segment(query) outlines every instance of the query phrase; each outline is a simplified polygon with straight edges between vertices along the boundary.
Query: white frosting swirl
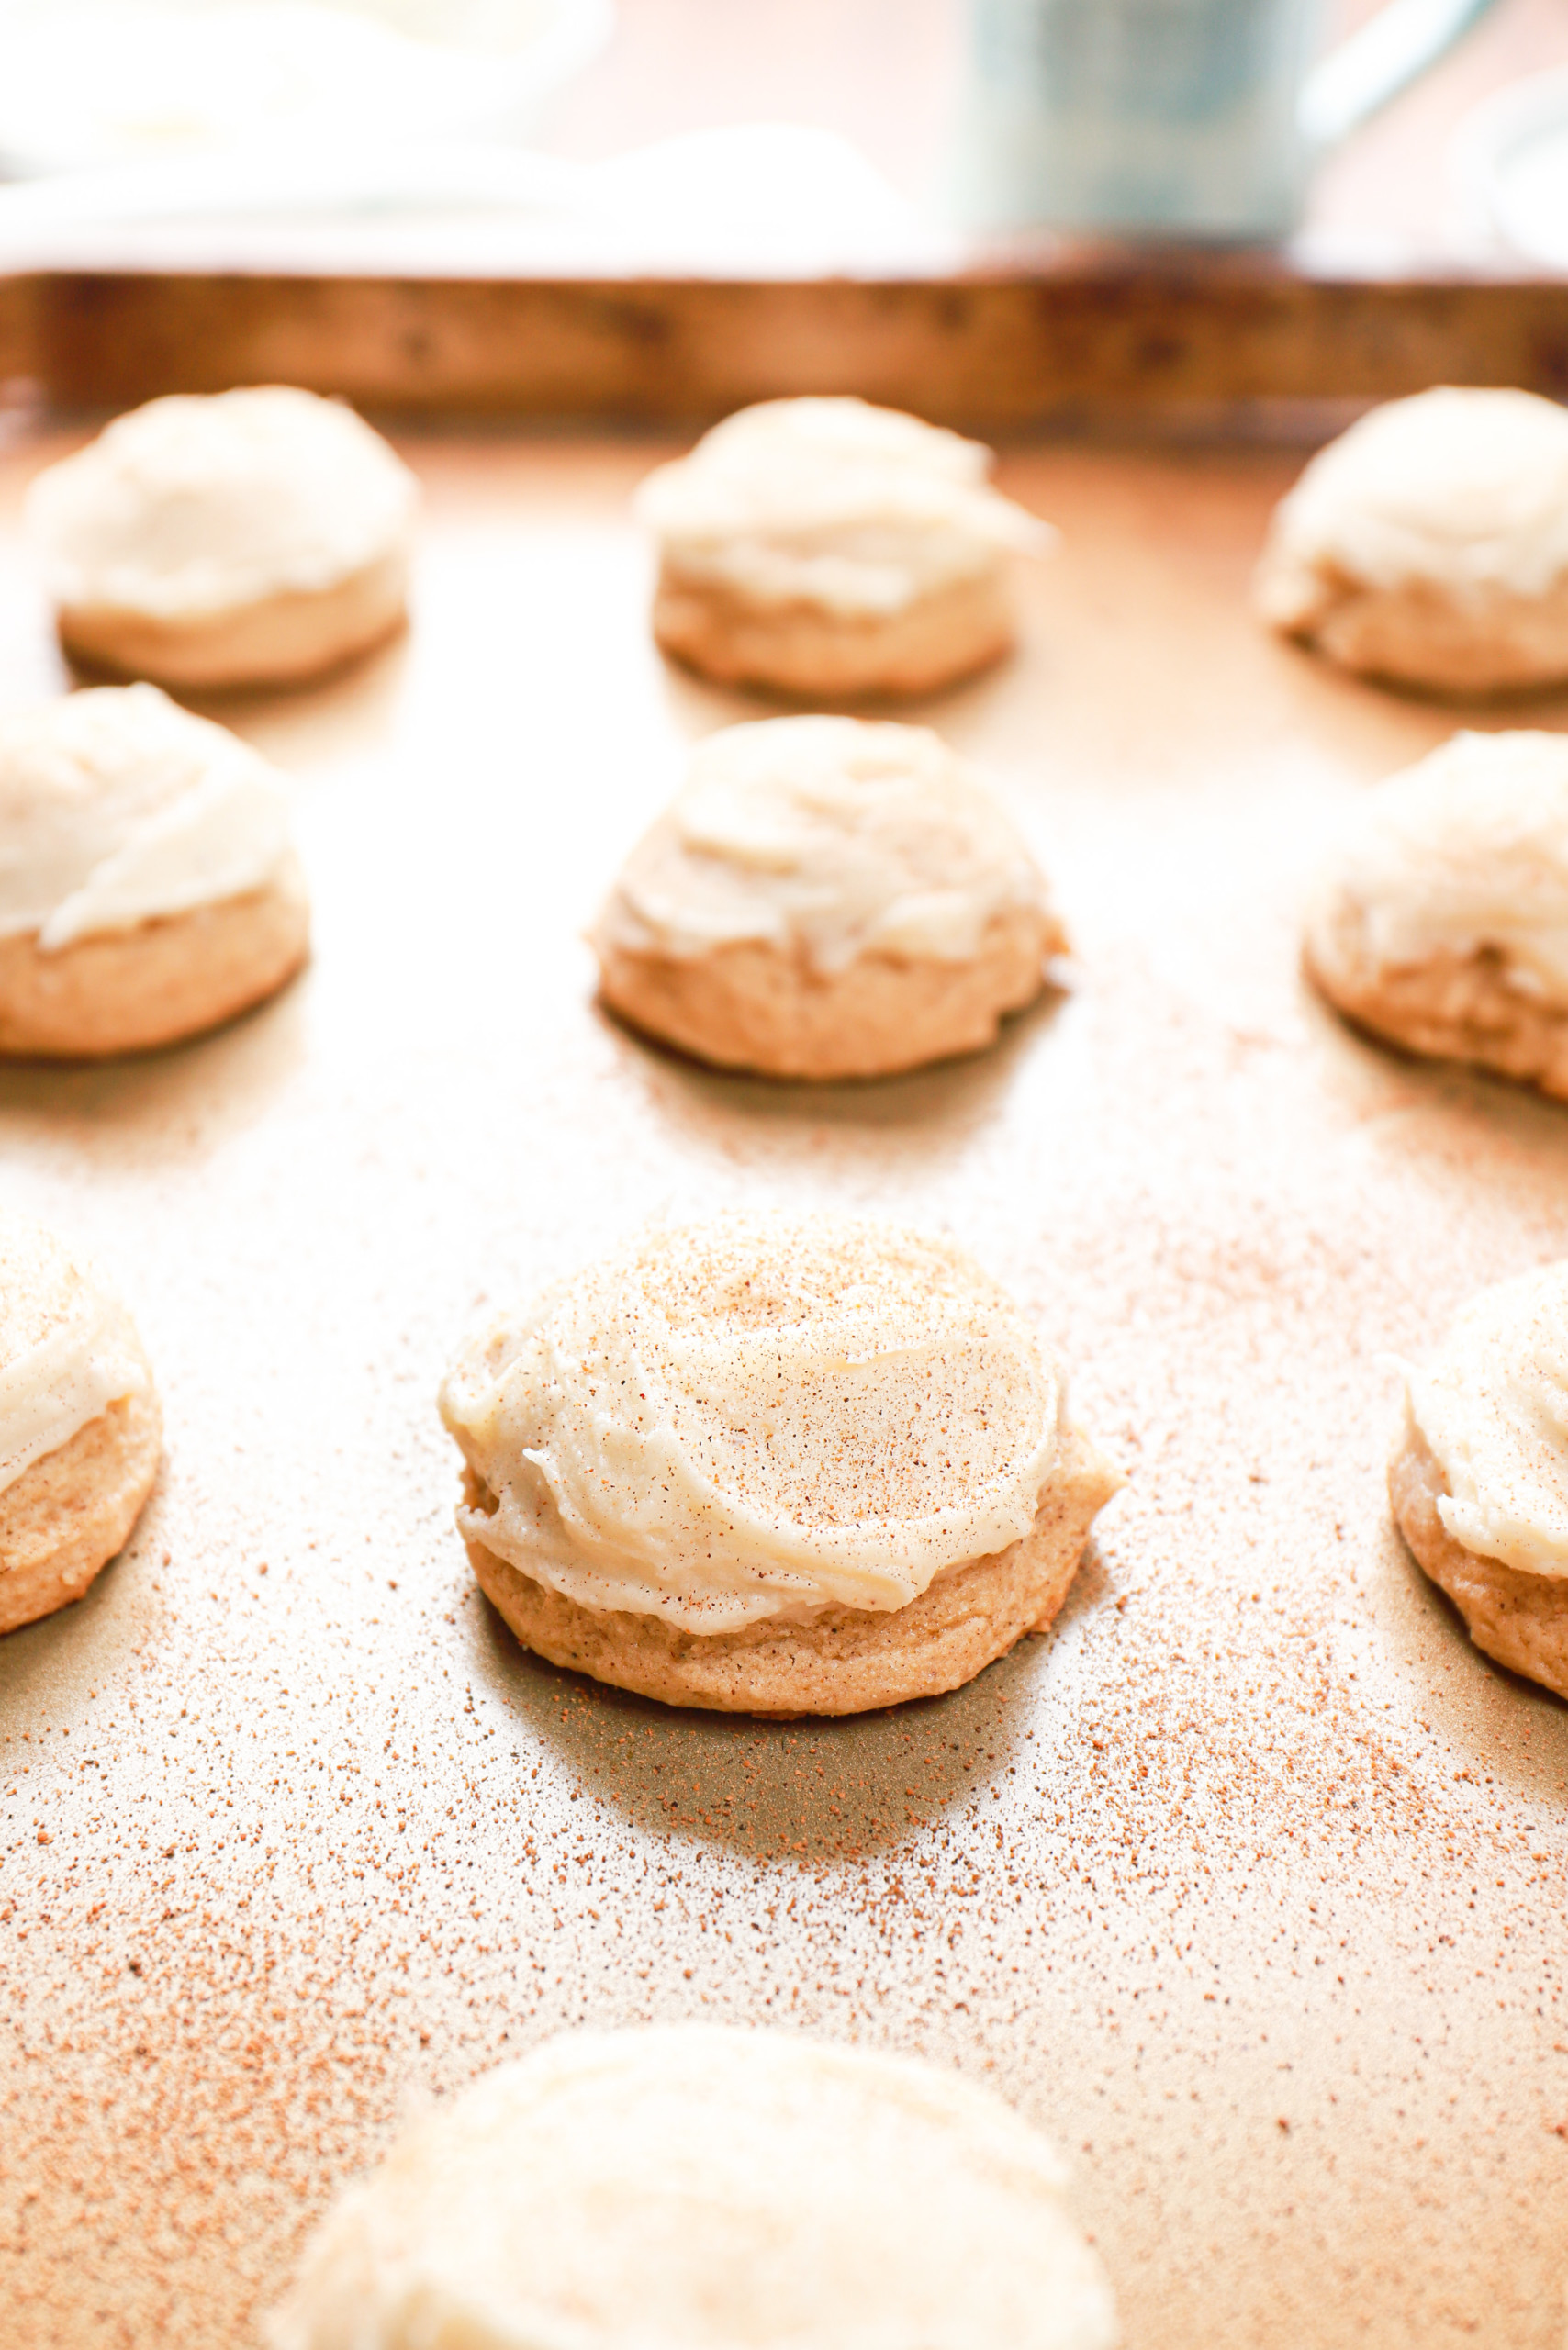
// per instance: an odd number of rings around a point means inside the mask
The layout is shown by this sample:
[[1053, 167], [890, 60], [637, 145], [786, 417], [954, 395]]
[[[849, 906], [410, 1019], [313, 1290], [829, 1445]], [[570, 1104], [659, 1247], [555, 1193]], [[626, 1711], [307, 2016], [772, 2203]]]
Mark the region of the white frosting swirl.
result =
[[292, 387], [272, 386], [201, 396], [164, 397], [114, 420], [85, 448], [41, 472], [27, 492], [25, 521], [43, 557], [50, 593], [62, 606], [129, 610], [170, 621], [205, 618], [284, 593], [322, 591], [406, 547], [418, 495], [414, 478], [383, 439], [345, 406]]
[[280, 780], [263, 757], [226, 729], [185, 711], [150, 684], [80, 691], [28, 712], [0, 719], [0, 937], [36, 932], [40, 951], [54, 952], [79, 938], [185, 912], [263, 887], [291, 855], [287, 800]]
[[462, 1531], [538, 1582], [588, 1607], [658, 1615], [697, 1632], [719, 1633], [767, 1617], [808, 1619], [827, 1606], [892, 1611], [910, 1603], [946, 1567], [1002, 1550], [1030, 1531], [1056, 1450], [1060, 1400], [1057, 1381], [1015, 1306], [951, 1244], [877, 1223], [734, 1217], [651, 1238], [550, 1292], [528, 1313], [498, 1315], [472, 1336], [442, 1388], [442, 1415], [488, 1494], [457, 1513]]
[[1011, 551], [1043, 552], [1055, 532], [986, 485], [991, 453], [983, 446], [902, 413], [846, 397], [778, 400], [743, 409], [707, 433], [687, 458], [657, 468], [637, 491], [634, 510], [657, 539], [665, 561], [685, 577], [726, 588], [760, 606], [809, 603], [848, 617], [891, 618], [934, 589], [992, 572]]
[[1543, 397], [1514, 390], [1439, 388], [1374, 408], [1312, 460], [1276, 511], [1271, 537], [1271, 559], [1384, 588], [1423, 581], [1460, 591], [1491, 586], [1532, 598], [1545, 593], [1568, 569], [1568, 411]]
[[28, 1221], [7, 1216], [0, 1220], [0, 1494], [10, 1489], [38, 1460], [57, 1450], [111, 1405], [149, 1389], [150, 1373], [129, 1318], [50, 1234]]
[[1350, 919], [1368, 957], [1385, 970], [1417, 966], [1441, 951], [1464, 959], [1487, 947], [1506, 956], [1509, 982], [1527, 994], [1568, 1002], [1568, 736], [1518, 730], [1492, 735], [1462, 732], [1420, 762], [1378, 786], [1355, 811], [1316, 895], [1308, 926], [1328, 938]]
[[1105, 2350], [1118, 2340], [1114, 2308], [1100, 2266], [1067, 2212], [1063, 2167], [1049, 2142], [996, 2098], [948, 2070], [785, 2032], [687, 2024], [630, 2031], [566, 2033], [486, 2076], [402, 2131], [378, 2171], [342, 2194], [307, 2250], [297, 2284], [265, 2332], [273, 2350]]
[[838, 973], [865, 952], [958, 963], [974, 957], [989, 923], [1012, 907], [1049, 908], [1045, 883], [1026, 846], [1000, 806], [966, 767], [927, 729], [812, 715], [761, 721], [722, 730], [698, 747], [680, 793], [631, 855], [599, 920], [599, 938], [626, 950], [693, 959], [726, 944], [756, 941], [788, 952], [799, 947], [818, 971]]
[[1527, 1572], [1551, 1578], [1568, 1577], [1568, 1261], [1558, 1262], [1490, 1287], [1462, 1309], [1433, 1370], [1405, 1369], [1409, 1415], [1444, 1473], [1450, 1493], [1436, 1504], [1446, 1530], [1465, 1549]]

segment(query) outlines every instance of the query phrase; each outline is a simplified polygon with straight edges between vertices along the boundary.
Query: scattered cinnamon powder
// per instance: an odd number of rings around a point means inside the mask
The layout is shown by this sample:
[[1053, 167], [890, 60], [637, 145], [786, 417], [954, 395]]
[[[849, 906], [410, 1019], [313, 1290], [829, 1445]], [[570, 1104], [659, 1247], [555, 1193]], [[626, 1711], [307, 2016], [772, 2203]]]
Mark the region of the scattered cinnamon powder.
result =
[[[879, 1087], [790, 1091], [700, 1075], [598, 1022], [575, 929], [720, 699], [648, 664], [642, 552], [619, 522], [646, 450], [501, 440], [417, 449], [433, 508], [416, 637], [335, 690], [245, 717], [246, 730], [300, 780], [299, 823], [322, 917], [315, 973], [270, 1011], [185, 1052], [104, 1072], [0, 1075], [0, 1148], [8, 1196], [80, 1240], [128, 1292], [157, 1371], [171, 1436], [162, 1485], [130, 1550], [81, 1605], [0, 1650], [0, 2249], [7, 2337], [28, 2350], [241, 2350], [335, 2184], [374, 2158], [398, 2112], [563, 2026], [695, 2015], [777, 2023], [924, 2054], [992, 2081], [1058, 2138], [1123, 2306], [1128, 2346], [1554, 2340], [1568, 2214], [1568, 2026], [1561, 1992], [1568, 1715], [1479, 1660], [1389, 1531], [1381, 1478], [1397, 1398], [1380, 1350], [1419, 1356], [1483, 1282], [1568, 1251], [1568, 1120], [1502, 1088], [1404, 1063], [1351, 1039], [1299, 990], [1293, 924], [1307, 853], [1352, 793], [1440, 737], [1446, 717], [1329, 677], [1252, 632], [1242, 594], [1267, 508], [1293, 468], [1277, 457], [1047, 452], [1004, 467], [1005, 487], [1068, 529], [1015, 669], [941, 714], [955, 742], [1001, 773], [1059, 886], [1084, 977], [982, 1059]], [[472, 1314], [596, 1256], [654, 1212], [692, 1216], [740, 1201], [873, 1212], [949, 1234], [980, 1255], [1074, 1365], [1074, 1408], [1130, 1473], [1058, 1628], [945, 1701], [834, 1726], [678, 1717], [555, 1673], [521, 1653], [468, 1587], [434, 1385]], [[0, 643], [19, 692], [55, 677], [15, 542], [0, 537]], [[62, 438], [0, 457], [0, 511]], [[520, 632], [532, 648], [525, 741], [513, 687]]]

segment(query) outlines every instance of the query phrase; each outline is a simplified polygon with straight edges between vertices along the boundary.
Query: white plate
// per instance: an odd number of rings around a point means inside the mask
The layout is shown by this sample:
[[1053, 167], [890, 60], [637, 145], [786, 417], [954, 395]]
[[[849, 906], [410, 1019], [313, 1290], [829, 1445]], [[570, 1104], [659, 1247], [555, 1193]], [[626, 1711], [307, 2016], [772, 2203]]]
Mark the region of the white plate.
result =
[[600, 50], [613, 27], [613, 0], [0, 0], [0, 171], [18, 175], [256, 147], [319, 150], [342, 140], [472, 135], [519, 137], [534, 128], [545, 101]]
[[1551, 269], [1568, 270], [1568, 69], [1556, 69], [1507, 86], [1473, 110], [1461, 124], [1452, 149], [1452, 168], [1473, 218], [1523, 256]]

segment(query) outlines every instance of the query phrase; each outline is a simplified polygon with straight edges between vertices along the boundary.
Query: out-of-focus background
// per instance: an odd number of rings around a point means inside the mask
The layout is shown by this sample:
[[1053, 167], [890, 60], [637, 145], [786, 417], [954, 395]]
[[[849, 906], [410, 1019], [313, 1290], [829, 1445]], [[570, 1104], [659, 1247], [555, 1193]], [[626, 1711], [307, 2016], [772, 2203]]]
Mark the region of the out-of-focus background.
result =
[[[620, 0], [618, 34], [602, 57], [561, 100], [550, 143], [563, 153], [594, 155], [678, 131], [764, 118], [817, 125], [846, 136], [906, 197], [929, 200], [938, 188], [961, 68], [967, 0]], [[1306, 225], [1312, 235], [1360, 249], [1372, 260], [1395, 247], [1426, 252], [1476, 240], [1482, 224], [1468, 217], [1451, 149], [1454, 135], [1479, 101], [1523, 77], [1568, 64], [1568, 6], [1563, 0], [1499, 0], [1449, 54], [1320, 166], [1310, 193]], [[1377, 14], [1382, 0], [1327, 0], [1323, 46], [1331, 47]]]
[[[724, 273], [948, 268], [985, 249], [952, 215], [952, 161], [971, 0], [0, 0], [0, 267], [40, 261], [520, 271], [711, 270]], [[1440, 260], [1568, 264], [1552, 246], [1554, 218], [1568, 219], [1568, 130], [1532, 154], [1534, 231], [1511, 238], [1476, 159], [1495, 151], [1497, 93], [1568, 65], [1565, 0], [1495, 0], [1438, 63], [1322, 161], [1312, 176], [1295, 248], [1308, 262], [1381, 274]], [[1326, 0], [1321, 45], [1328, 50], [1377, 14], [1377, 0]], [[1568, 122], [1567, 91], [1547, 126]], [[1443, 0], [1398, 0], [1406, 15]]]

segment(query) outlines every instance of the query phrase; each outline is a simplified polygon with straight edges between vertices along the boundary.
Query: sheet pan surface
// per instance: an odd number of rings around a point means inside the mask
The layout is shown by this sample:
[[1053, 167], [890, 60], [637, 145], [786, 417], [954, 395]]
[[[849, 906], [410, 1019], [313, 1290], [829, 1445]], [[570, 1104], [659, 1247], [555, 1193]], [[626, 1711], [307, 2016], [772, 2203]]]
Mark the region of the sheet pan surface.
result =
[[[1294, 469], [1281, 454], [1046, 450], [1008, 458], [1002, 483], [1067, 534], [1028, 584], [1027, 643], [1009, 668], [918, 712], [990, 767], [1058, 883], [1079, 975], [985, 1057], [883, 1085], [790, 1090], [710, 1075], [636, 1042], [596, 1011], [583, 929], [617, 859], [676, 781], [689, 742], [759, 707], [666, 670], [647, 640], [648, 558], [627, 520], [627, 493], [662, 445], [496, 433], [402, 440], [429, 492], [412, 633], [362, 670], [297, 697], [211, 705], [289, 772], [317, 908], [315, 964], [280, 1002], [202, 1044], [105, 1070], [0, 1072], [0, 1192], [95, 1252], [136, 1311], [167, 1408], [167, 1465], [133, 1545], [79, 1606], [0, 1643], [0, 2221], [6, 2340], [28, 2350], [240, 2350], [336, 2183], [373, 2158], [398, 2115], [566, 2024], [717, 2016], [915, 2052], [994, 2084], [1058, 2137], [1121, 2300], [1130, 2350], [1558, 2344], [1568, 2218], [1568, 2020], [1562, 2010], [1568, 1714], [1476, 1656], [1390, 1530], [1382, 1478], [1397, 1412], [1388, 1352], [1420, 1357], [1476, 1285], [1568, 1250], [1568, 1112], [1360, 1042], [1303, 990], [1294, 953], [1304, 877], [1347, 803], [1451, 731], [1454, 714], [1333, 677], [1252, 625], [1244, 593], [1268, 509]], [[834, 1726], [686, 1718], [575, 1681], [522, 1655], [472, 1588], [452, 1520], [457, 1465], [432, 1404], [445, 1358], [480, 1301], [533, 1288], [643, 1222], [743, 1201], [872, 1209], [954, 1232], [1018, 1293], [1070, 1363], [1077, 1411], [1129, 1472], [1062, 1623], [948, 1700]], [[24, 480], [80, 434], [17, 431], [0, 452], [0, 695], [19, 701], [65, 682], [15, 519]], [[1568, 725], [1567, 700], [1530, 706], [1527, 723]]]

